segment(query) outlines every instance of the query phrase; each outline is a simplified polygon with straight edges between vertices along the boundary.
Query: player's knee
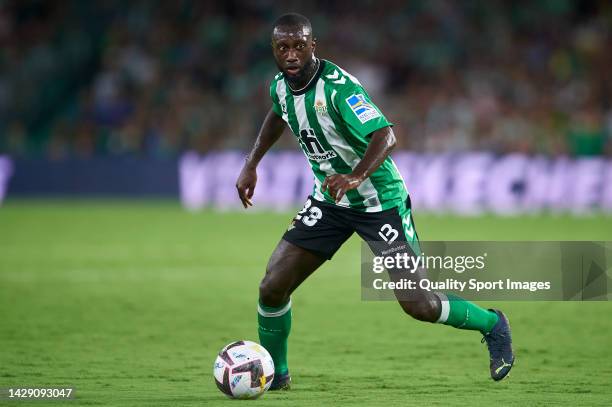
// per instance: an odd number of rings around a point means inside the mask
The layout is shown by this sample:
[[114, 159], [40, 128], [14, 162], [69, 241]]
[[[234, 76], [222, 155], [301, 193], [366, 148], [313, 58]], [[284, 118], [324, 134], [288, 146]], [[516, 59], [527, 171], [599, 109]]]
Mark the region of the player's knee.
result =
[[259, 290], [259, 296], [260, 302], [264, 305], [272, 307], [277, 307], [281, 306], [287, 302], [288, 298], [284, 290], [280, 289], [265, 279], [260, 283]]
[[278, 281], [271, 277], [272, 274], [268, 271], [263, 279], [260, 284], [259, 289], [259, 296], [260, 302], [264, 305], [272, 307], [278, 307], [284, 305], [288, 300], [288, 294], [286, 290], [280, 285]]
[[429, 301], [407, 301], [405, 302], [401, 302], [400, 304], [405, 312], [412, 317], [420, 321], [431, 322], [435, 322], [438, 317], [439, 311], [433, 302]]

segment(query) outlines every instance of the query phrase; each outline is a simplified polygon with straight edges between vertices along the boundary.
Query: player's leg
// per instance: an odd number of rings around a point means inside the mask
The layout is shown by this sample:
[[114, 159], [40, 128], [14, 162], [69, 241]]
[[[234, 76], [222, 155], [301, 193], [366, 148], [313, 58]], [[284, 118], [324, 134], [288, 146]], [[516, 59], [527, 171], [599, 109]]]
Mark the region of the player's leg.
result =
[[[497, 312], [483, 308], [454, 294], [449, 294], [419, 290], [415, 301], [400, 301], [400, 304], [405, 311], [416, 318], [421, 320], [449, 325], [459, 329], [476, 330], [486, 335], [491, 332], [500, 319]], [[412, 256], [420, 252], [420, 246], [410, 207], [409, 199], [405, 206], [398, 211], [404, 237], [409, 244]], [[415, 274], [418, 280], [425, 278], [426, 270], [421, 267]]]
[[[491, 375], [493, 379], [499, 380], [506, 376], [513, 364], [514, 358], [511, 346], [511, 338], [508, 320], [500, 311], [485, 309], [454, 294], [434, 293], [419, 288], [418, 282], [425, 278], [425, 269], [419, 269], [413, 274], [399, 269], [388, 273], [393, 282], [403, 279], [413, 280], [417, 289], [413, 290], [395, 290], [395, 294], [402, 309], [414, 318], [423, 321], [448, 325], [459, 329], [476, 330], [483, 334], [489, 348], [491, 359]], [[417, 233], [411, 213], [410, 203], [408, 199], [404, 206], [393, 210], [370, 214], [364, 214], [368, 219], [358, 222], [357, 231], [364, 240], [368, 241], [375, 252], [380, 251], [381, 245], [381, 236], [397, 237], [393, 244], [398, 245], [406, 244], [406, 249], [411, 257], [421, 252]]]
[[[373, 252], [377, 255], [384, 255], [384, 253], [406, 253], [410, 256], [415, 256], [420, 250], [418, 237], [412, 224], [404, 224], [397, 209], [392, 209], [381, 212], [357, 214], [352, 215], [356, 231], [364, 241], [368, 243]], [[414, 272], [403, 269], [388, 270], [390, 280], [395, 282], [406, 281], [413, 281], [416, 289], [408, 290], [397, 289], [393, 291], [404, 312], [418, 320], [428, 322], [436, 322], [440, 315], [442, 305], [440, 299], [435, 293], [419, 288], [419, 281], [425, 278], [425, 270], [419, 269]]]
[[270, 352], [275, 364], [275, 379], [270, 389], [274, 390], [288, 387], [289, 381], [287, 357], [288, 339], [291, 327], [291, 305], [290, 296], [295, 289], [322, 264], [331, 257], [353, 232], [344, 228], [337, 221], [334, 207], [309, 198], [304, 207], [296, 216], [271, 256], [259, 290], [258, 321], [260, 343]]
[[289, 298], [292, 292], [311, 274], [321, 265], [327, 260], [321, 255], [297, 246], [283, 239], [282, 239], [273, 252], [269, 260], [264, 277], [261, 282], [259, 288], [260, 302], [267, 307], [279, 307], [289, 302]]
[[[436, 293], [419, 288], [418, 282], [426, 277], [426, 270], [421, 268], [413, 273], [407, 270], [393, 270], [388, 274], [393, 281], [400, 281], [404, 279], [415, 281], [416, 290], [395, 290], [396, 297], [403, 310], [412, 317], [420, 321], [444, 323], [462, 329], [478, 330], [484, 333], [489, 333], [499, 318], [497, 314], [455, 296]], [[407, 252], [409, 256], [417, 256], [421, 252], [418, 238], [412, 217], [409, 200], [402, 207], [376, 213], [364, 213], [356, 223], [356, 232], [368, 243], [375, 252], [379, 252], [383, 249], [393, 248], [393, 254], [400, 251]]]
[[290, 243], [285, 240], [281, 240], [272, 254], [268, 263], [265, 275], [259, 287], [258, 330], [260, 342], [270, 353], [275, 363], [275, 375], [279, 379], [288, 375], [287, 353], [288, 347], [288, 338], [291, 327], [291, 307], [290, 294], [327, 259]]

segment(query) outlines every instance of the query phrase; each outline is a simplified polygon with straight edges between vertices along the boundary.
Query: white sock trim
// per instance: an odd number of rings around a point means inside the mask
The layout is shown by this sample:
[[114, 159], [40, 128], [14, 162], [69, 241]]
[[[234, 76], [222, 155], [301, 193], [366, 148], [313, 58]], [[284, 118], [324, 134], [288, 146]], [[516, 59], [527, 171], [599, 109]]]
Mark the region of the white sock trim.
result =
[[263, 309], [259, 303], [258, 304], [258, 313], [263, 316], [266, 317], [279, 317], [287, 313], [291, 308], [291, 298], [289, 301], [284, 307], [277, 311], [273, 312], [268, 312]]
[[442, 293], [435, 293], [436, 297], [437, 295], [440, 300], [441, 304], [441, 312], [439, 317], [436, 323], [445, 323], [447, 320], [449, 315], [450, 309], [450, 304], [446, 295]]

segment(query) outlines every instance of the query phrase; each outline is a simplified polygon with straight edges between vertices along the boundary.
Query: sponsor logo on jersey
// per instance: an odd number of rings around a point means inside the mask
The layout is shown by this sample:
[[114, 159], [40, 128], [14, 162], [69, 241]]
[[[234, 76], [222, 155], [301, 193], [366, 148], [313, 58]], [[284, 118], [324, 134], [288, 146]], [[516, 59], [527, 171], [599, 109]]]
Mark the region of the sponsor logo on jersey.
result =
[[282, 112], [283, 114], [287, 114], [287, 106], [286, 104], [281, 102], [280, 104], [281, 106]]
[[357, 117], [362, 124], [370, 120], [375, 118], [380, 117], [380, 113], [368, 102], [366, 100], [364, 94], [356, 94], [351, 96], [346, 99], [347, 104], [348, 104], [353, 112]]
[[317, 162], [329, 160], [338, 156], [337, 155], [334, 151], [329, 150], [327, 151], [319, 154], [317, 153], [313, 153], [306, 151], [306, 154], [309, 159]]
[[317, 100], [313, 106], [315, 111], [320, 114], [323, 114], [327, 112], [327, 106], [323, 101], [319, 100]]
[[319, 162], [331, 159], [336, 157], [338, 155], [332, 150], [325, 150], [318, 139], [317, 139], [315, 131], [311, 128], [301, 129], [300, 131], [298, 139], [308, 159]]

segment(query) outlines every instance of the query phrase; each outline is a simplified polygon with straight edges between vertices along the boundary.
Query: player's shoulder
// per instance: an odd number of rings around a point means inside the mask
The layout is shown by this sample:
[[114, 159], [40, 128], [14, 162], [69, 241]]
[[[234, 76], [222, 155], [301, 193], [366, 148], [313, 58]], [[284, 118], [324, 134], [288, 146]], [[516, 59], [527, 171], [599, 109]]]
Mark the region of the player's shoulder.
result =
[[269, 88], [270, 96], [274, 99], [276, 98], [278, 83], [283, 80], [284, 77], [282, 72], [278, 72], [272, 79], [270, 82]]
[[321, 78], [332, 88], [339, 92], [342, 91], [351, 91], [355, 89], [355, 87], [362, 87], [362, 86], [358, 79], [340, 66], [328, 60], [324, 60], [325, 64], [324, 68], [321, 74]]
[[284, 79], [284, 77], [283, 73], [279, 71], [272, 79], [270, 83], [270, 86], [273, 87], [273, 86], [275, 87], [277, 83], [278, 82]]

